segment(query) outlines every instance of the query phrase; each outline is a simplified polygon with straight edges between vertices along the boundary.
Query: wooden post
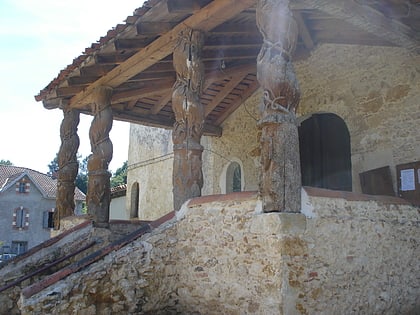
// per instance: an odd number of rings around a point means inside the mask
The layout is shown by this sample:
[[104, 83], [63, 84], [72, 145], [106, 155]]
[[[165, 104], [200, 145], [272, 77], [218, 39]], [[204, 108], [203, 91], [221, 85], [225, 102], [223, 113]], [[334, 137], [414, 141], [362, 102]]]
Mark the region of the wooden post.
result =
[[297, 25], [288, 6], [289, 0], [259, 0], [257, 6], [257, 25], [264, 38], [263, 44], [257, 59], [257, 78], [263, 90], [263, 97], [261, 105], [261, 118], [259, 122], [259, 128], [261, 128], [261, 167], [259, 189], [263, 204], [263, 211], [268, 212], [300, 212], [301, 204], [301, 180], [298, 131], [295, 112], [299, 102], [300, 94], [298, 85], [291, 59], [293, 53], [296, 46], [298, 31]]
[[69, 109], [65, 107], [63, 110], [63, 118], [60, 129], [61, 144], [58, 154], [58, 163], [59, 169], [57, 173], [57, 185], [56, 210], [54, 213], [54, 229], [60, 229], [60, 219], [65, 217], [74, 215], [75, 204], [74, 200], [75, 194], [75, 182], [78, 172], [77, 152], [79, 147], [79, 138], [77, 134], [77, 129], [79, 122], [79, 110]]
[[112, 159], [113, 151], [113, 146], [109, 137], [109, 133], [112, 127], [113, 119], [111, 105], [112, 88], [104, 86], [100, 86], [94, 90], [94, 102], [92, 105], [92, 111], [95, 115], [91, 125], [89, 133], [92, 154], [89, 156], [88, 165], [88, 185], [87, 202], [88, 212], [92, 217], [94, 222], [94, 226], [101, 227], [109, 227], [110, 187], [110, 179], [111, 175], [108, 169], [109, 164]]
[[173, 55], [173, 62], [177, 75], [177, 79], [173, 88], [172, 101], [172, 105], [176, 121], [174, 125], [172, 138], [174, 146], [173, 183], [174, 209], [179, 210], [182, 204], [187, 200], [191, 198], [201, 196], [201, 189], [203, 185], [202, 164], [202, 154], [203, 148], [199, 142], [203, 133], [204, 118], [204, 109], [200, 101], [201, 92], [204, 79], [204, 68], [201, 59], [201, 52], [203, 44], [203, 34], [198, 30], [187, 29], [180, 34]]

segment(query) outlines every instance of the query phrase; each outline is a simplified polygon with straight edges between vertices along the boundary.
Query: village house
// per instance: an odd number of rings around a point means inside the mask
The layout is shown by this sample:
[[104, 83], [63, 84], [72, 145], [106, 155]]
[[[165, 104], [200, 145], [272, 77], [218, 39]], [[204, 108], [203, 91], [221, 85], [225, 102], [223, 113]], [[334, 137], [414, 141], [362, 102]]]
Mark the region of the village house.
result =
[[[420, 186], [420, 9], [419, 1], [275, 0], [150, 0], [90, 47], [35, 97], [46, 109], [63, 110], [58, 182], [62, 194], [56, 200], [61, 219], [71, 214], [66, 202], [75, 192], [68, 186], [59, 184], [72, 182], [78, 173], [75, 166], [79, 136], [90, 137], [92, 153], [88, 163], [89, 183], [87, 197], [88, 212], [97, 233], [112, 233], [108, 164], [112, 158], [112, 141], [109, 136], [113, 120], [131, 122], [125, 214], [127, 225], [139, 222], [139, 229], [117, 242], [39, 281], [22, 287], [18, 305], [22, 314], [42, 313], [131, 314], [416, 314], [420, 308], [419, 220]], [[79, 114], [93, 115], [90, 135], [77, 135]]]
[[[51, 238], [51, 234], [54, 227], [53, 214], [54, 214], [57, 194], [57, 181], [50, 176], [27, 168], [7, 165], [0, 165], [0, 234], [1, 250], [0, 254], [11, 254], [16, 255], [24, 253], [29, 249]], [[74, 210], [74, 215], [82, 213], [82, 206], [85, 199], [84, 194], [76, 188], [74, 201], [75, 205]]]

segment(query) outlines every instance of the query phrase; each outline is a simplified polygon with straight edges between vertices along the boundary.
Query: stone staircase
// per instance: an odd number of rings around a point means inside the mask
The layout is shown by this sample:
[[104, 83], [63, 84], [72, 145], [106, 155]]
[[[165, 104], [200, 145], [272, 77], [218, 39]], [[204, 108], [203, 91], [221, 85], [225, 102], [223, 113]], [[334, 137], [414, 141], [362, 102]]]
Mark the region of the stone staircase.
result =
[[175, 216], [173, 212], [155, 221], [141, 221], [137, 220], [125, 221], [110, 221], [110, 229], [94, 228], [88, 218], [54, 237], [9, 261], [0, 268], [0, 314], [21, 314], [18, 305], [18, 301], [21, 295], [28, 298], [71, 274], [80, 270], [99, 260], [108, 254], [121, 248]]

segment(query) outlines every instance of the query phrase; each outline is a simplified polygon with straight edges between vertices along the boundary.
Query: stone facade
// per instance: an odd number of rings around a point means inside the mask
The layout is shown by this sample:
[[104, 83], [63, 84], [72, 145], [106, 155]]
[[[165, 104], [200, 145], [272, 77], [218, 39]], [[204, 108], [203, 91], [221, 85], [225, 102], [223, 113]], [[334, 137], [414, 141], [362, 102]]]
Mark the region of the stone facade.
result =
[[[395, 165], [418, 160], [420, 155], [420, 134], [417, 129], [420, 124], [420, 67], [420, 57], [412, 55], [402, 48], [344, 45], [325, 45], [318, 46], [307, 60], [295, 63], [296, 74], [300, 83], [302, 96], [298, 110], [298, 116], [301, 121], [315, 113], [334, 113], [343, 119], [350, 133], [353, 191], [361, 192], [359, 173], [384, 166], [390, 166], [395, 192], [397, 183]], [[223, 183], [225, 179], [227, 165], [233, 161], [241, 162], [243, 176], [243, 191], [257, 190], [260, 152], [257, 124], [259, 117], [258, 109], [262, 96], [260, 90], [247, 100], [223, 123], [223, 137], [202, 137], [204, 183], [202, 194], [207, 195], [223, 193]], [[172, 158], [170, 154], [172, 150], [170, 131], [154, 129], [133, 125], [130, 136], [129, 165], [138, 165], [138, 167], [129, 167], [129, 183], [136, 179], [144, 185], [141, 189], [140, 208], [141, 218], [154, 219], [172, 210]], [[163, 160], [155, 159], [152, 164], [147, 159], [164, 156]]]
[[23, 314], [202, 314], [413, 314], [420, 309], [418, 273], [420, 273], [418, 240], [420, 236], [418, 209], [395, 198], [379, 197], [375, 200], [366, 200], [365, 196], [308, 188], [308, 194], [303, 190], [302, 214], [263, 213], [255, 193], [235, 193], [227, 195], [202, 197], [193, 200], [182, 208], [175, 219], [83, 270], [74, 274], [27, 299], [22, 296], [19, 303]]
[[296, 63], [296, 71], [301, 87], [302, 95], [298, 113], [300, 117], [306, 117], [313, 113], [325, 112], [337, 114], [345, 121], [350, 132], [352, 160], [353, 191], [360, 192], [359, 173], [369, 170], [389, 165], [391, 169], [395, 192], [396, 190], [396, 175], [395, 166], [399, 164], [417, 161], [420, 156], [420, 133], [418, 129], [420, 122], [420, 56], [411, 54], [402, 48], [357, 46], [351, 45], [322, 45], [315, 49], [309, 59], [302, 62]]
[[[164, 215], [173, 209], [172, 182], [173, 156], [173, 149], [171, 137], [171, 131], [162, 129], [131, 124], [130, 129], [130, 139], [128, 159], [127, 188], [127, 193], [126, 208], [131, 210], [133, 197], [133, 187], [135, 187], [135, 183], [139, 183], [138, 214], [139, 220], [154, 220]], [[130, 217], [128, 209], [127, 217]]]

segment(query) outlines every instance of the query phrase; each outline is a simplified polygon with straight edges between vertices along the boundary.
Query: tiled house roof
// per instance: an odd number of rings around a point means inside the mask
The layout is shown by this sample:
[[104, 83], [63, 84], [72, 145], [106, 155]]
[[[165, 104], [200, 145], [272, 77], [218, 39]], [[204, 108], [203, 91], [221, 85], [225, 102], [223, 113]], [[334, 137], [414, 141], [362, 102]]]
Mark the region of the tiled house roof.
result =
[[[27, 168], [7, 165], [0, 165], [0, 193], [6, 190], [12, 186], [20, 179], [25, 176], [29, 177], [45, 197], [46, 198], [56, 199], [57, 184], [57, 180], [45, 174]], [[76, 188], [75, 195], [75, 200], [85, 200], [85, 196], [83, 192]]]
[[117, 197], [124, 196], [126, 195], [127, 185], [128, 184], [124, 184], [114, 187], [111, 188], [111, 198], [115, 198]]

